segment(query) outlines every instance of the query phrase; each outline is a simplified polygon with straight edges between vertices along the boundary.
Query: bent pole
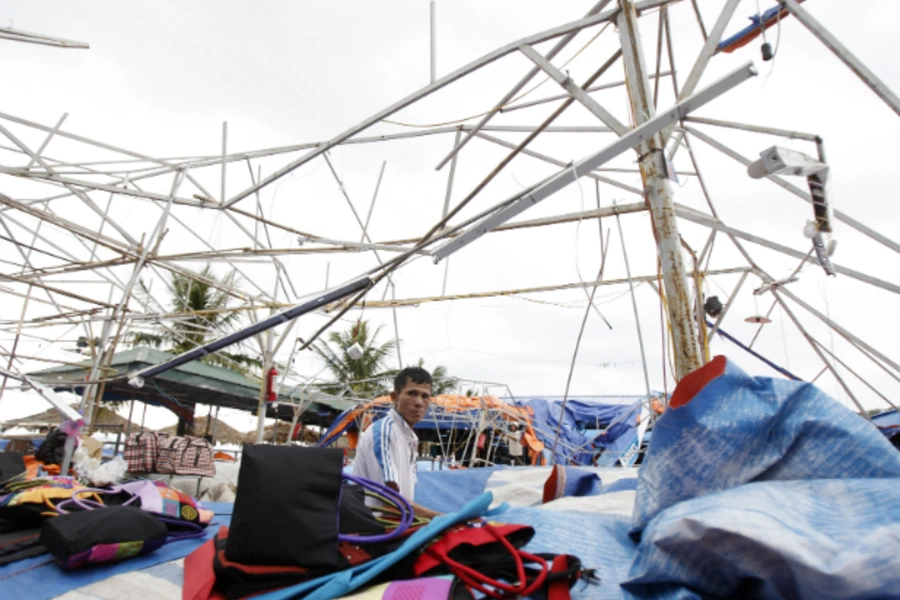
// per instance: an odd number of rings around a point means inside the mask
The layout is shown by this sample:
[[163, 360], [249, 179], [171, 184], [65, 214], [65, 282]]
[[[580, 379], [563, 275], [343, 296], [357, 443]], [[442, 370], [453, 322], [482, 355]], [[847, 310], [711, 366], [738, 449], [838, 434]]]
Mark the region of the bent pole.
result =
[[374, 282], [366, 276], [320, 296], [310, 301], [293, 307], [205, 345], [183, 353], [163, 363], [129, 374], [128, 383], [133, 387], [143, 387], [145, 380], [159, 375], [172, 369], [218, 351], [310, 312], [370, 287]]

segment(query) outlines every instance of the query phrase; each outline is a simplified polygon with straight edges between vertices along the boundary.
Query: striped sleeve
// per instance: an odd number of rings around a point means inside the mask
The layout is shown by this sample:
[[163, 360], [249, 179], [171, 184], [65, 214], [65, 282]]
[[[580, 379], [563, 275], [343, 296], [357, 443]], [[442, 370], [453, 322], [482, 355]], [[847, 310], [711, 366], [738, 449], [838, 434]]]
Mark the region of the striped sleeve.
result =
[[392, 447], [393, 419], [386, 417], [373, 424], [373, 429], [374, 454], [382, 473], [384, 482], [397, 482], [395, 462], [392, 455]]

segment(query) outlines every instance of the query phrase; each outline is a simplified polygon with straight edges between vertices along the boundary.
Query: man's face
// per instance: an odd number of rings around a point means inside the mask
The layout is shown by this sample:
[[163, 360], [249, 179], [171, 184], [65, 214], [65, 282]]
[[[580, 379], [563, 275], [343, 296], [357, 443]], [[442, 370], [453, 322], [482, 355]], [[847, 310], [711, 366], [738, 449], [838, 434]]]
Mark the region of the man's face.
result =
[[431, 398], [431, 385], [426, 383], [416, 383], [408, 380], [401, 392], [391, 391], [391, 397], [394, 403], [394, 408], [400, 415], [411, 427], [422, 420], [425, 416], [429, 406]]

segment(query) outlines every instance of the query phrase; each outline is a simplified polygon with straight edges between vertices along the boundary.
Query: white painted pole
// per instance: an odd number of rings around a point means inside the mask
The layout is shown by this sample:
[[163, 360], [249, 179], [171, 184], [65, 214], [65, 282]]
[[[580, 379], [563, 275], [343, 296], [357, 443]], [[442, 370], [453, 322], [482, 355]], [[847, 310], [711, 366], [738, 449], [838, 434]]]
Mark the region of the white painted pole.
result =
[[[637, 147], [644, 186], [657, 239], [657, 248], [662, 267], [664, 285], [675, 350], [675, 362], [676, 376], [679, 380], [702, 365], [695, 324], [691, 314], [690, 296], [686, 269], [681, 251], [680, 239], [671, 187], [666, 175], [665, 148], [661, 134], [657, 134]], [[637, 127], [654, 118], [652, 97], [633, 0], [622, 0], [617, 22], [620, 36], [633, 120]]]

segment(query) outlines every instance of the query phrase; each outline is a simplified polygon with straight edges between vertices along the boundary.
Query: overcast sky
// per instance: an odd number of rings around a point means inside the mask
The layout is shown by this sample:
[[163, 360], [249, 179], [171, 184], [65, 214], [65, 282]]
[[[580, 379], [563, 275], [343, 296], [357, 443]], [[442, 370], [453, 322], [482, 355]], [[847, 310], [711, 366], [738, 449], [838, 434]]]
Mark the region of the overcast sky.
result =
[[[90, 50], [61, 49], [1, 40], [2, 113], [51, 126], [66, 112], [65, 131], [158, 157], [216, 156], [222, 153], [222, 123], [228, 121], [228, 153], [327, 140], [429, 83], [429, 1], [261, 2], [93, 2], [75, 1], [8, 2], [0, 12], [0, 25], [90, 43]], [[800, 24], [790, 17], [767, 36], [779, 49], [773, 63], [759, 60], [760, 39], [731, 55], [715, 56], [701, 86], [752, 59], [761, 74], [695, 113], [701, 116], [818, 134], [824, 138], [833, 175], [834, 206], [894, 240], [900, 223], [896, 180], [899, 118]], [[422, 304], [396, 311], [403, 363], [445, 364], [451, 374], [468, 380], [501, 383], [517, 396], [563, 395], [587, 300], [583, 290]], [[434, 169], [454, 144], [452, 133], [408, 140], [339, 147], [328, 155], [357, 211], [365, 218], [383, 162], [386, 168], [368, 231], [375, 242], [422, 236], [441, 216], [450, 168]], [[452, 256], [446, 278], [449, 295], [593, 281], [601, 262], [597, 221], [493, 234]], [[437, 4], [437, 70], [440, 77], [502, 45], [585, 15], [593, 0], [552, 3], [529, 0], [440, 0]], [[813, 210], [770, 182], [750, 180], [743, 167], [694, 138], [691, 144], [719, 217], [729, 225], [804, 252], [811, 246], [801, 233]], [[588, 319], [570, 390], [573, 395], [636, 395], [644, 393], [641, 354], [628, 286], [599, 287], [595, 305], [611, 323], [612, 330], [593, 312]], [[269, 219], [326, 238], [359, 241], [361, 232], [327, 164], [320, 157], [262, 190], [258, 201]], [[892, 358], [899, 333], [897, 296], [843, 276], [832, 278], [810, 263], [789, 290]], [[881, 0], [855, 11], [839, 0], [813, 0], [803, 5], [894, 90], [900, 90], [897, 37], [900, 3]], [[490, 110], [531, 66], [522, 55], [512, 55], [390, 117], [409, 126], [453, 122]], [[797, 306], [794, 313], [809, 332], [848, 365], [836, 367], [866, 407], [887, 406], [848, 367], [889, 398], [897, 398], [898, 381]], [[284, 256], [294, 289], [278, 300], [290, 302], [332, 286], [378, 265], [371, 253]], [[807, 381], [817, 376], [823, 365], [787, 315], [776, 307], [753, 348]], [[181, 216], [197, 237], [173, 223], [160, 251], [169, 254], [201, 250], [201, 238], [218, 248], [249, 247], [252, 242], [221, 214], [182, 207]], [[837, 222], [835, 263], [896, 283], [897, 254]], [[665, 363], [659, 297], [646, 283], [635, 288], [652, 389], [673, 389], [671, 366]], [[582, 82], [619, 46], [616, 29], [595, 27], [581, 33], [554, 62]], [[528, 157], [517, 157], [460, 216], [471, 216], [555, 172], [557, 168]], [[509, 151], [478, 139], [465, 149], [456, 168], [451, 205], [461, 200]], [[679, 2], [670, 11], [678, 84], [683, 85], [703, 41], [689, 2]], [[621, 217], [632, 275], [656, 275], [654, 241], [646, 212]], [[446, 267], [422, 258], [398, 271], [395, 278], [396, 298], [440, 296]], [[612, 143], [612, 134], [544, 134], [530, 147], [568, 163]], [[751, 294], [761, 280], [749, 277], [722, 328], [748, 344], [758, 329], [743, 319], [770, 310], [772, 296]], [[518, 218], [523, 220], [596, 208], [595, 184], [584, 178]], [[698, 125], [700, 130], [751, 158], [774, 143], [815, 154], [811, 143]], [[159, 206], [117, 195], [109, 212], [135, 239], [150, 234], [160, 215]], [[75, 334], [59, 329], [34, 331], [20, 343], [19, 353], [68, 360]], [[242, 290], [253, 294], [275, 287], [272, 264], [242, 263]], [[776, 278], [789, 276], [800, 262], [748, 243], [753, 259]], [[605, 279], [626, 277], [616, 220], [600, 224], [609, 241]], [[685, 174], [672, 186], [677, 203], [710, 212], [696, 178]], [[106, 159], [112, 155], [55, 139], [45, 154], [68, 161]], [[712, 354], [724, 353], [751, 373], [773, 376], [777, 373], [718, 337], [711, 344]], [[534, 126], [559, 104], [501, 113], [492, 124]], [[747, 265], [726, 237], [718, 235], [708, 268], [723, 269]], [[21, 200], [51, 196], [47, 188], [2, 175], [0, 192]], [[627, 95], [618, 87], [592, 96], [624, 123], [629, 121]], [[350, 311], [338, 328], [361, 316], [384, 326], [380, 340], [394, 336], [391, 310]], [[5, 296], [3, 348], [11, 347], [22, 299]], [[740, 278], [735, 274], [706, 278], [703, 293], [726, 299]], [[278, 358], [284, 360], [295, 336], [307, 336], [327, 321], [324, 315], [302, 317]], [[228, 165], [227, 197], [251, 184], [246, 163]], [[655, 65], [657, 15], [641, 18], [647, 63]], [[708, 229], [681, 221], [683, 240], [699, 254], [707, 240]], [[639, 203], [640, 196], [603, 184], [600, 205]], [[576, 103], [555, 125], [600, 125], [594, 117]], [[96, 229], [100, 221], [72, 200], [55, 209]], [[193, 172], [212, 195], [219, 196], [221, 171], [216, 167]], [[265, 176], [302, 155], [298, 152], [254, 161]], [[726, 37], [743, 27], [758, 3], [744, 0], [726, 31]], [[314, 377], [322, 365], [308, 352], [293, 364], [299, 377]], [[64, 283], [105, 301], [111, 298], [108, 284]], [[816, 382], [846, 405], [851, 400], [828, 373]], [[3, 119], [1, 123], [36, 148], [44, 137]], [[270, 230], [273, 248], [298, 248], [296, 235]], [[699, 0], [707, 30], [718, 16], [719, 0]], [[418, 131], [398, 124], [379, 124], [361, 136]], [[563, 93], [549, 80], [527, 95], [534, 100]], [[660, 80], [660, 108], [674, 101], [671, 81]], [[609, 174], [633, 189], [642, 187], [637, 173]], [[694, 172], [683, 148], [674, 161], [680, 172]], [[607, 166], [636, 169], [633, 151]], [[166, 194], [172, 181], [170, 175], [144, 188]], [[22, 166], [22, 155], [1, 154], [0, 165]], [[491, 132], [497, 138], [517, 144], [525, 133]], [[623, 79], [620, 61], [599, 82]], [[53, 313], [53, 307], [31, 306], [28, 318]], [[0, 403], [0, 416], [13, 409], [8, 395]], [[251, 212], [256, 202], [251, 196], [238, 205]], [[45, 367], [45, 362], [19, 365], [28, 370]], [[203, 263], [183, 262], [183, 266], [198, 271]], [[382, 298], [382, 285], [369, 298]], [[19, 272], [5, 263], [3, 273]]]

